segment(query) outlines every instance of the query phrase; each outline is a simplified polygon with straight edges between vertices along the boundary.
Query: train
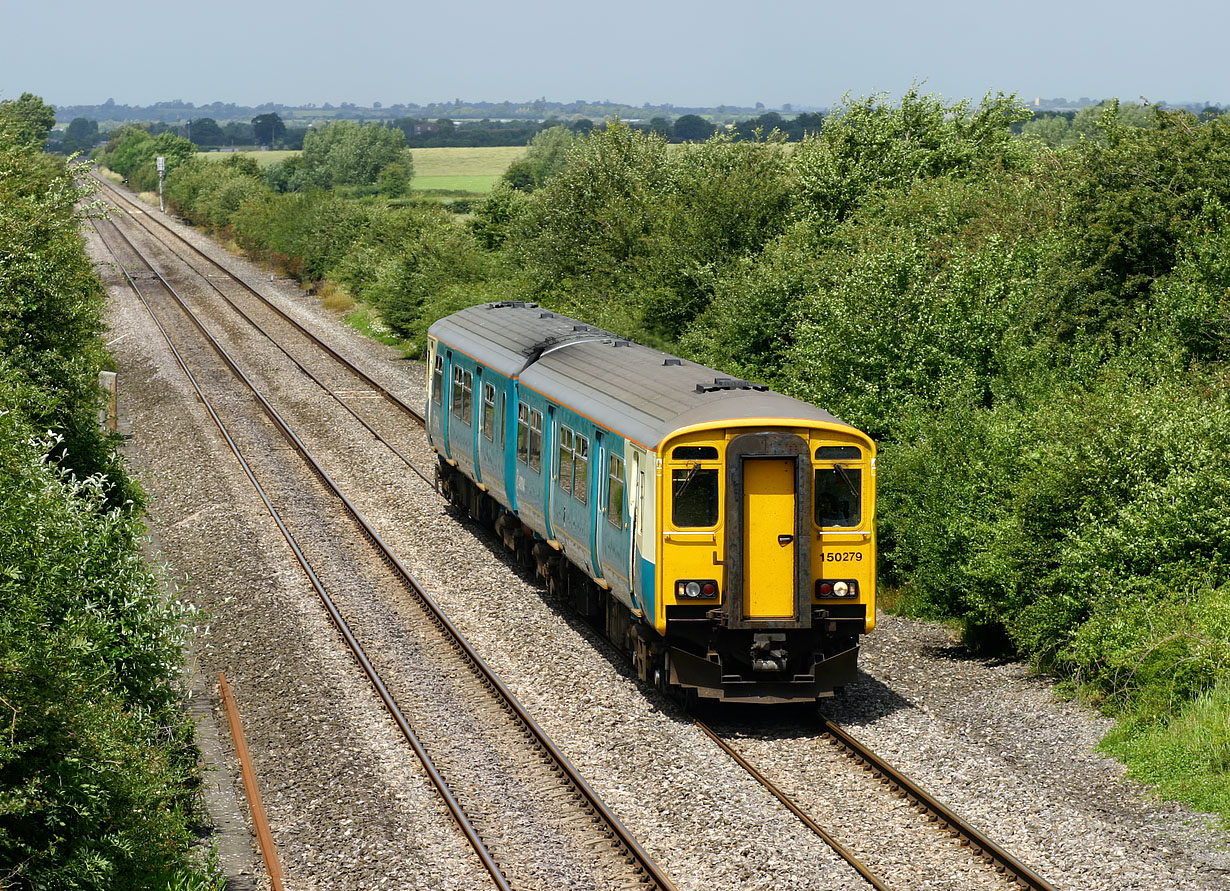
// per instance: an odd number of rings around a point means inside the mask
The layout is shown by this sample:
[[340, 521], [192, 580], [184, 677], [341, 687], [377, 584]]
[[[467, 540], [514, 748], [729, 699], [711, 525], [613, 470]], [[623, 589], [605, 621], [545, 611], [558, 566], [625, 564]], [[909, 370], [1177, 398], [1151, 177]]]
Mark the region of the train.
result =
[[437, 459], [437, 484], [450, 501], [490, 527], [555, 596], [565, 600], [629, 655], [638, 678], [688, 700], [767, 703], [815, 701], [855, 681], [860, 638], [876, 626], [875, 444], [868, 435], [818, 407], [520, 300], [475, 305], [436, 321], [428, 330], [426, 430]]

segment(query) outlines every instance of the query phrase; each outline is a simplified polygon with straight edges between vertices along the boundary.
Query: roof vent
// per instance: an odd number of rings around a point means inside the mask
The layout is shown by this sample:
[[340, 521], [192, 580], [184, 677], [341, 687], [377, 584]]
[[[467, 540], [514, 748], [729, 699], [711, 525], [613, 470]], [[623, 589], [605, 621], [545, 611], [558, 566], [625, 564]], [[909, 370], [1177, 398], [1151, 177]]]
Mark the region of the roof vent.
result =
[[487, 308], [491, 309], [504, 308], [535, 308], [539, 305], [535, 303], [529, 303], [522, 301], [500, 301], [488, 304]]
[[591, 326], [580, 324], [582, 325], [573, 325], [573, 332], [587, 332], [591, 330]]
[[621, 347], [628, 347], [632, 344], [630, 341], [623, 339], [618, 339], [618, 338], [607, 342], [616, 348]]
[[696, 392], [701, 393], [732, 390], [768, 391], [767, 385], [753, 383], [745, 380], [732, 378], [715, 378], [712, 385], [696, 384]]
[[682, 360], [678, 358], [666, 358], [663, 362], [663, 366], [682, 366]]
[[540, 312], [539, 319], [547, 319], [554, 318], [555, 314], [549, 311]]

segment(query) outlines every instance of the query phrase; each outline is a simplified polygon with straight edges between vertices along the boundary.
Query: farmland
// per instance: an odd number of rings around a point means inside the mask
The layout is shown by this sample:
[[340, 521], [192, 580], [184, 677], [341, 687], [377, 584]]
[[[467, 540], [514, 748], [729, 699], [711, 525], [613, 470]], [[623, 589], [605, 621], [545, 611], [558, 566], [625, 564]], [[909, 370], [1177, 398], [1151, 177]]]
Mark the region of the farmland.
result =
[[[412, 154], [416, 172], [411, 185], [415, 191], [439, 191], [484, 194], [489, 192], [512, 161], [524, 152], [524, 147], [451, 147], [414, 149]], [[254, 151], [241, 153], [252, 156], [262, 168], [284, 160], [299, 153], [294, 151]], [[226, 157], [225, 153], [200, 153], [200, 157], [216, 160]]]

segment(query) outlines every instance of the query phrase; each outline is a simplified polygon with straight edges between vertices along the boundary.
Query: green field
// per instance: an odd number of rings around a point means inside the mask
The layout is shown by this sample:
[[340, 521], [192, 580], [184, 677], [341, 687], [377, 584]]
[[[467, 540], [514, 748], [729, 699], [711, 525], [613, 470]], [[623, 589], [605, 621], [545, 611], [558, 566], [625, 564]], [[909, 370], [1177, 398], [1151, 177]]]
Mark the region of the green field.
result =
[[[512, 161], [524, 152], [524, 147], [453, 147], [412, 149], [415, 172], [411, 187], [417, 191], [434, 190], [483, 194], [489, 192]], [[291, 151], [254, 151], [241, 153], [253, 157], [263, 168], [298, 153]], [[221, 160], [229, 153], [205, 152], [199, 156], [211, 160]]]

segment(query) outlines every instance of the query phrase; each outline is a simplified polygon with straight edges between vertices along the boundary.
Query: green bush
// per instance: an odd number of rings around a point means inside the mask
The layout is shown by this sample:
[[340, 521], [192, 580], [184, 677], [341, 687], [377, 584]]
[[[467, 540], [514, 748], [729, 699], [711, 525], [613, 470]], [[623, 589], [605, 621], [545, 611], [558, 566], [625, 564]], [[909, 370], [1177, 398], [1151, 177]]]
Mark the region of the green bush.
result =
[[88, 198], [65, 165], [25, 148], [0, 144], [0, 378], [0, 705], [0, 873], [7, 888], [162, 889], [186, 879], [204, 888], [216, 882], [189, 855], [196, 812], [195, 752], [179, 689], [184, 614], [140, 561], [139, 492], [124, 474], [110, 439], [99, 431], [97, 372], [106, 359], [101, 340], [102, 294], [79, 239], [77, 205]]

